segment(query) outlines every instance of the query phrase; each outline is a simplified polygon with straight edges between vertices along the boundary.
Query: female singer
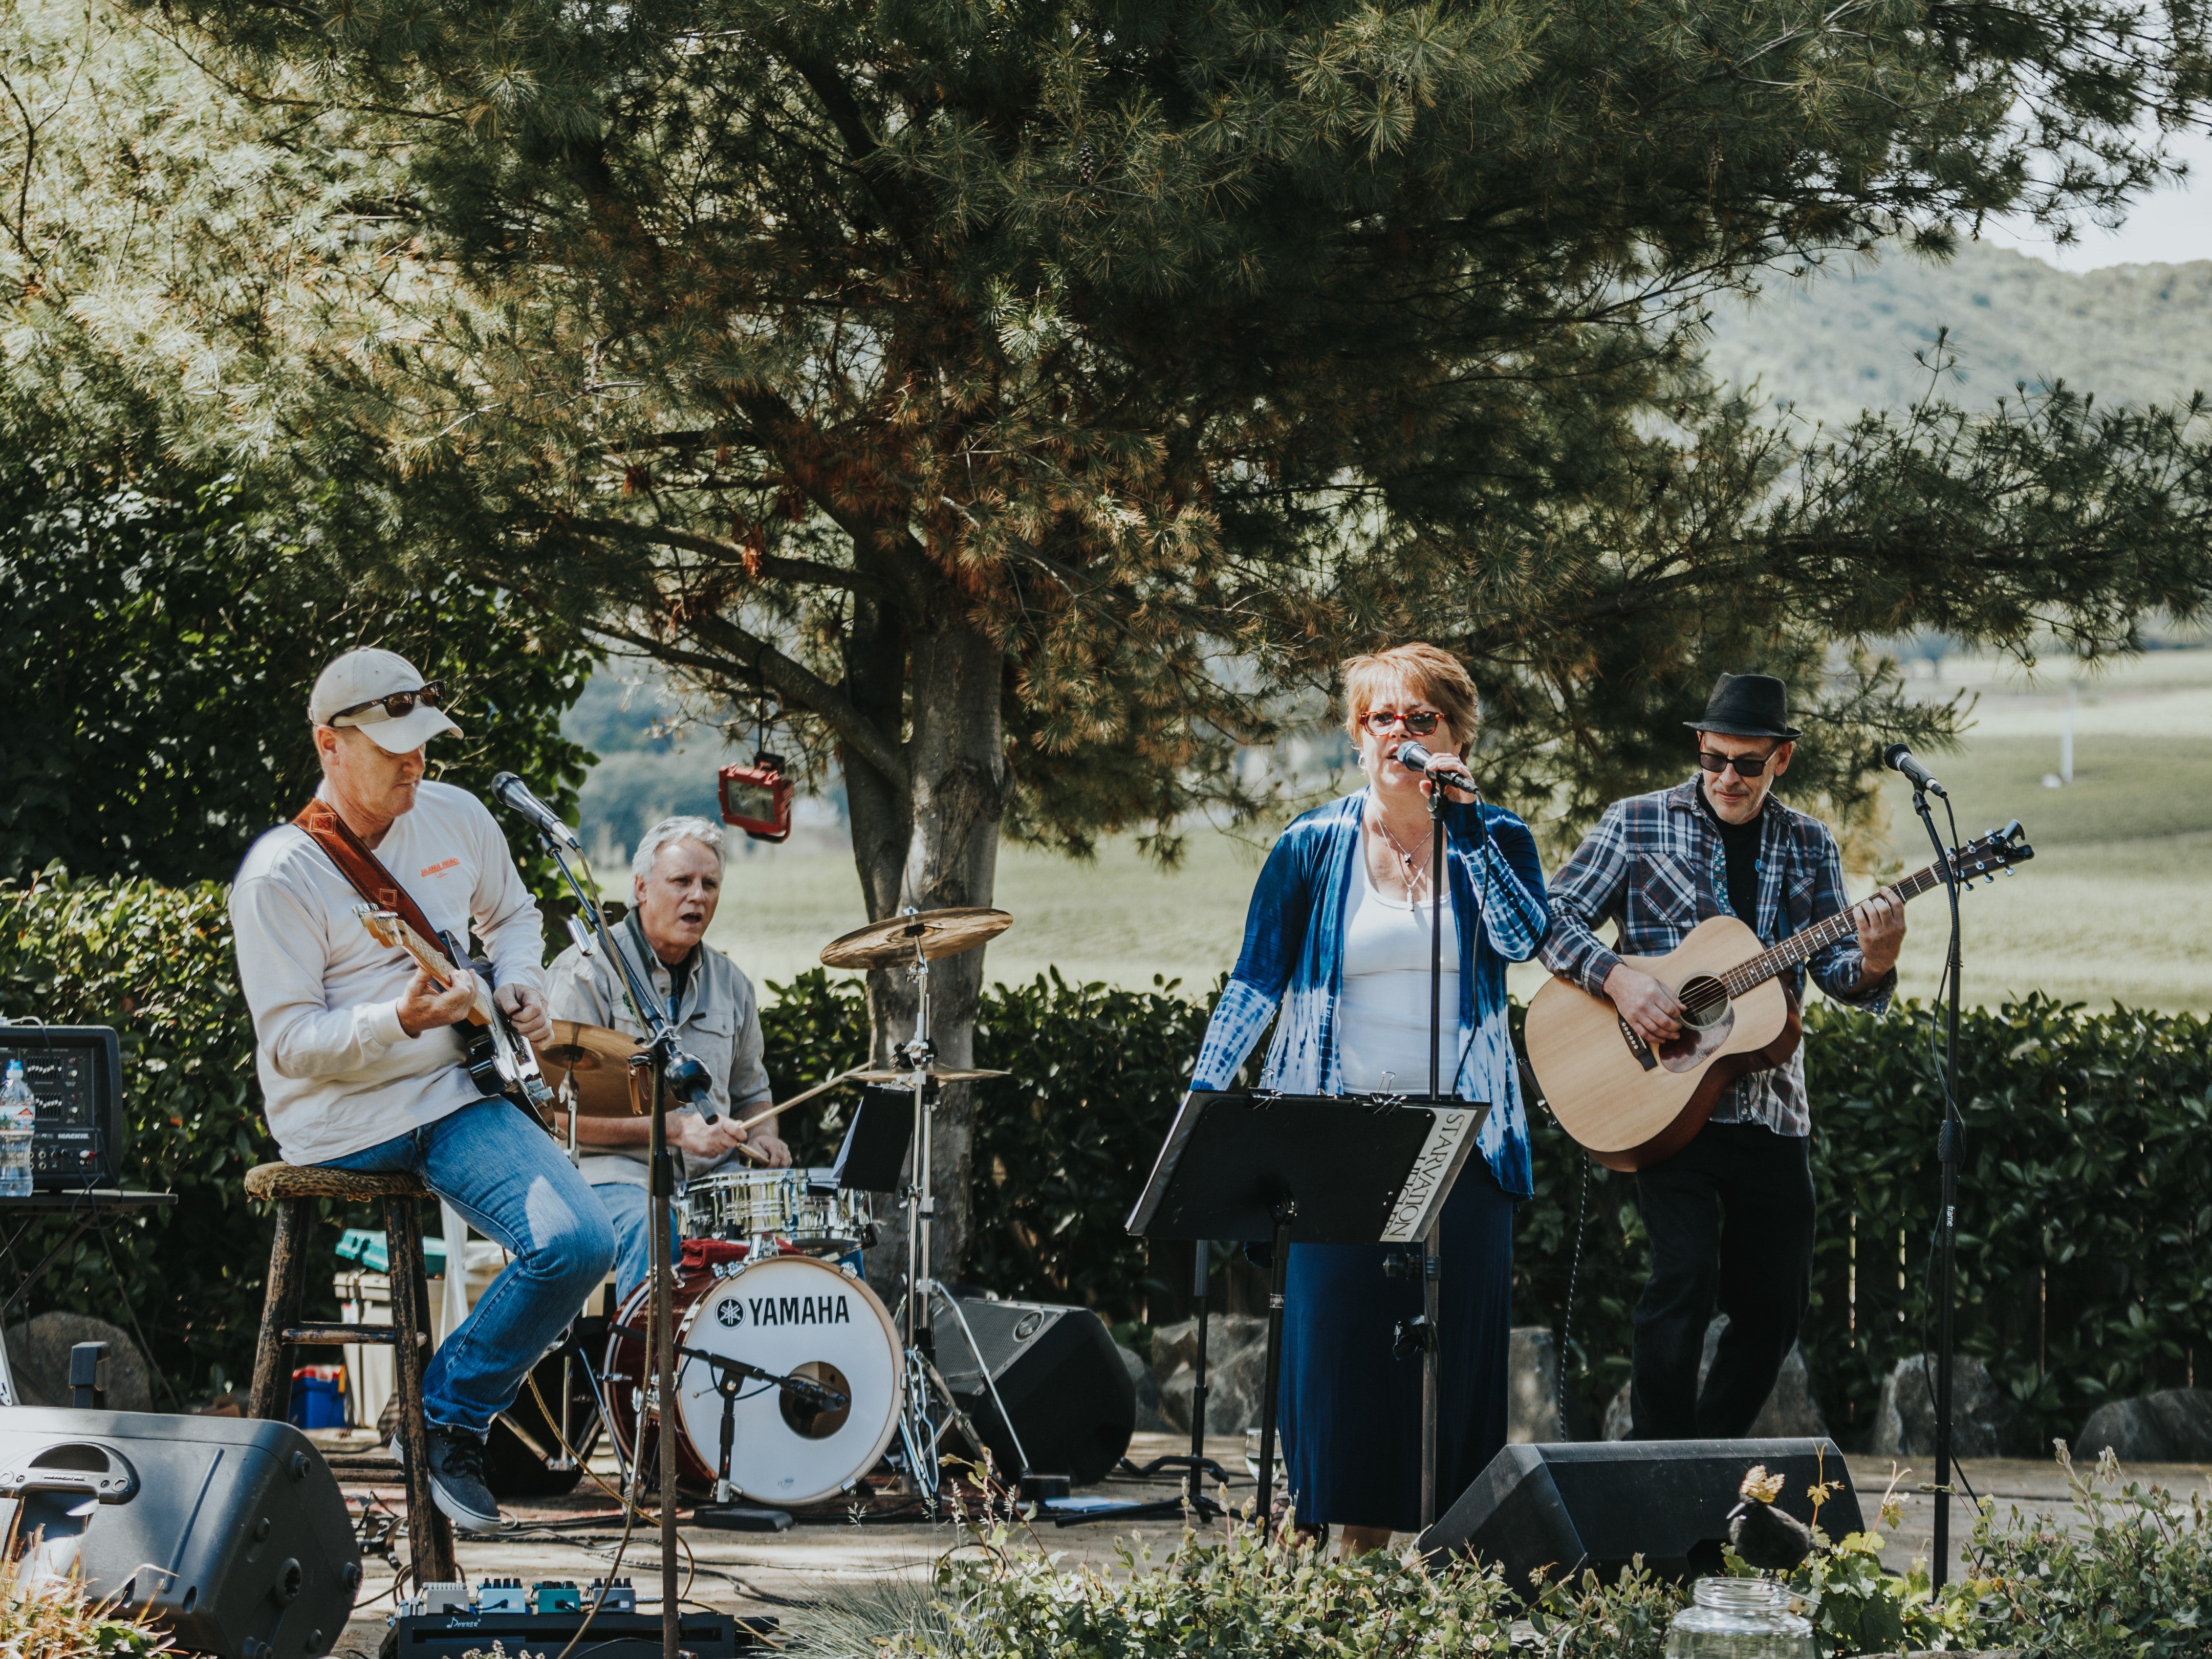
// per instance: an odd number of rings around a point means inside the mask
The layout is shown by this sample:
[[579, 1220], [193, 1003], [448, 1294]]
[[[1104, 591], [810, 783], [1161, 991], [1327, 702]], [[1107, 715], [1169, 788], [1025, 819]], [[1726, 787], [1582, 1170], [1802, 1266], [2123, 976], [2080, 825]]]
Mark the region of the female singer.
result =
[[[1437, 647], [1417, 643], [1352, 659], [1342, 667], [1347, 723], [1368, 787], [1298, 817], [1273, 845], [1250, 902], [1242, 955], [1211, 1021], [1192, 1086], [1227, 1089], [1279, 1004], [1282, 1007], [1260, 1086], [1288, 1093], [1425, 1093], [1429, 1084], [1431, 866], [1427, 779], [1394, 759], [1409, 737], [1450, 763], [1476, 732], [1477, 691], [1462, 664]], [[1531, 832], [1516, 816], [1453, 788], [1442, 819], [1447, 878], [1441, 996], [1443, 1091], [1492, 1108], [1441, 1218], [1438, 1505], [1447, 1507], [1505, 1442], [1513, 1204], [1532, 1192], [1528, 1133], [1507, 1024], [1504, 963], [1530, 958], [1549, 926], [1542, 875]], [[1419, 1280], [1383, 1272], [1391, 1247], [1296, 1245], [1288, 1267], [1280, 1415], [1296, 1524], [1309, 1534], [1340, 1527], [1345, 1554], [1376, 1548], [1420, 1523], [1421, 1364], [1394, 1358], [1394, 1325], [1422, 1311]]]

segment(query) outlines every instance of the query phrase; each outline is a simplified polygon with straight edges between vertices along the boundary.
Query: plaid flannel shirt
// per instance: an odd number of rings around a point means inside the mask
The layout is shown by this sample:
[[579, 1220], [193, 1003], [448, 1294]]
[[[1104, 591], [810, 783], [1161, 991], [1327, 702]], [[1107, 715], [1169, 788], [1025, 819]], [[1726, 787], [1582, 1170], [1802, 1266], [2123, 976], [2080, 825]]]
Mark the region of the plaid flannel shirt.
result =
[[[1681, 785], [1615, 802], [1605, 813], [1550, 887], [1552, 926], [1539, 953], [1547, 968], [1597, 995], [1621, 953], [1650, 957], [1672, 950], [1701, 920], [1729, 914], [1724, 843], [1698, 801], [1698, 775]], [[1848, 907], [1838, 848], [1826, 825], [1769, 797], [1762, 818], [1756, 915], [1747, 919], [1763, 944], [1770, 946]], [[1789, 1138], [1810, 1134], [1802, 1043], [1783, 1066], [1748, 1072], [1729, 1087], [1711, 1116], [1714, 1121], [1756, 1121]], [[1847, 939], [1813, 958], [1807, 966], [1824, 991], [1833, 1000], [1879, 1011], [1887, 1007], [1896, 982], [1895, 969], [1860, 991], [1864, 960], [1855, 939]], [[1595, 929], [1608, 918], [1619, 924], [1618, 954], [1597, 939]], [[1802, 1001], [1803, 970], [1784, 976], [1789, 992]]]

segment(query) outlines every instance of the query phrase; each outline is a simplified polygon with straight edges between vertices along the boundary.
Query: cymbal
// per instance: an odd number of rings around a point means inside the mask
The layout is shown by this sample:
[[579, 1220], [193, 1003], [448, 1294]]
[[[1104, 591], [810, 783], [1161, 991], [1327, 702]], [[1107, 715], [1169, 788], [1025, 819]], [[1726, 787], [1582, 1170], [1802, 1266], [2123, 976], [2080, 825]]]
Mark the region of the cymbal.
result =
[[1012, 925], [1010, 913], [988, 907], [958, 907], [896, 916], [841, 936], [823, 950], [819, 958], [825, 966], [856, 969], [891, 968], [912, 962], [918, 944], [923, 958], [932, 961], [977, 948]]
[[[955, 1069], [933, 1065], [926, 1069], [929, 1079], [941, 1082], [975, 1081], [1008, 1076], [1012, 1073], [1004, 1070], [981, 1069]], [[909, 1080], [913, 1074], [910, 1071], [872, 1068], [846, 1073], [843, 1080], [877, 1083], [899, 1083]]]
[[555, 1019], [553, 1043], [535, 1049], [539, 1066], [549, 1084], [558, 1090], [564, 1078], [574, 1079], [576, 1111], [580, 1116], [629, 1117], [640, 1114], [643, 1091], [633, 1091], [630, 1060], [646, 1052], [641, 1041], [609, 1028], [566, 1019]]

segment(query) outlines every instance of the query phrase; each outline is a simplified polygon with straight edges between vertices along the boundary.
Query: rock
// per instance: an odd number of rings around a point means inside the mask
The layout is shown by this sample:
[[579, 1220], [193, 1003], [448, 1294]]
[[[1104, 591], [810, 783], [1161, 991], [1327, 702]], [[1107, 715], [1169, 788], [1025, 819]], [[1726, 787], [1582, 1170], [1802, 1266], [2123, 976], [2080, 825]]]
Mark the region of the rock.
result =
[[1160, 1389], [1150, 1365], [1133, 1350], [1117, 1343], [1118, 1352], [1131, 1379], [1136, 1397], [1135, 1432], [1163, 1432], [1172, 1428], [1160, 1415]]
[[[1922, 1354], [1899, 1360], [1885, 1382], [1868, 1451], [1877, 1457], [1927, 1456], [1935, 1450], [1934, 1356]], [[2001, 1455], [2009, 1442], [2009, 1412], [1982, 1361], [1969, 1355], [1957, 1355], [1954, 1365], [1953, 1455], [1964, 1458]]]
[[[1207, 1328], [1208, 1390], [1206, 1430], [1209, 1435], [1241, 1433], [1258, 1423], [1264, 1380], [1267, 1321], [1257, 1316], [1209, 1315]], [[1194, 1383], [1195, 1321], [1185, 1321], [1154, 1332], [1152, 1372], [1159, 1386], [1159, 1413], [1174, 1431], [1187, 1433], [1190, 1428], [1192, 1394]]]
[[1510, 1333], [1508, 1370], [1508, 1443], [1540, 1443], [1587, 1438], [1577, 1400], [1569, 1399], [1567, 1421], [1559, 1420], [1557, 1334], [1547, 1327], [1514, 1327]]
[[1607, 1441], [1624, 1441], [1629, 1438], [1632, 1430], [1632, 1385], [1625, 1382], [1607, 1406], [1603, 1422], [1603, 1437]]
[[106, 1407], [109, 1410], [145, 1412], [152, 1410], [149, 1369], [129, 1334], [119, 1327], [92, 1316], [64, 1311], [51, 1311], [8, 1328], [5, 1338], [9, 1363], [21, 1404], [67, 1407], [71, 1399], [69, 1380], [70, 1351], [78, 1342], [98, 1341], [108, 1344]]
[[2212, 1462], [2212, 1391], [2177, 1388], [2146, 1396], [2106, 1402], [2089, 1416], [2073, 1449], [2075, 1456], [2086, 1462], [2098, 1457], [2108, 1448], [2122, 1463]]
[[[1772, 1390], [1746, 1435], [1750, 1438], [1826, 1437], [1829, 1431], [1824, 1416], [1813, 1393], [1809, 1373], [1800, 1346], [1794, 1345], [1783, 1363]], [[1603, 1435], [1607, 1441], [1626, 1440], [1632, 1431], [1631, 1387], [1624, 1383], [1607, 1408]], [[1709, 1322], [1698, 1368], [1698, 1383], [1701, 1389], [1714, 1362], [1720, 1338], [1729, 1322], [1724, 1314]]]

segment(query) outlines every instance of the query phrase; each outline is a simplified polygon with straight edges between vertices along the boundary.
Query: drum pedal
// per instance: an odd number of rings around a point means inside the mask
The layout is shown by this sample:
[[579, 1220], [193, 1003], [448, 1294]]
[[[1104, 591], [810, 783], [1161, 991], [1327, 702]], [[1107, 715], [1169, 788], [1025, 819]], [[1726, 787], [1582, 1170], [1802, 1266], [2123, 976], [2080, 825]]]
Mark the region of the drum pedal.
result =
[[1072, 1494], [1072, 1480], [1069, 1475], [1062, 1474], [1024, 1473], [1018, 1480], [1018, 1498], [1024, 1503], [1049, 1504], [1067, 1499]]
[[691, 1523], [713, 1529], [751, 1532], [781, 1532], [788, 1529], [793, 1522], [790, 1512], [770, 1508], [732, 1504], [699, 1507], [692, 1512]]

